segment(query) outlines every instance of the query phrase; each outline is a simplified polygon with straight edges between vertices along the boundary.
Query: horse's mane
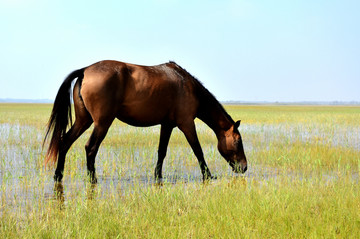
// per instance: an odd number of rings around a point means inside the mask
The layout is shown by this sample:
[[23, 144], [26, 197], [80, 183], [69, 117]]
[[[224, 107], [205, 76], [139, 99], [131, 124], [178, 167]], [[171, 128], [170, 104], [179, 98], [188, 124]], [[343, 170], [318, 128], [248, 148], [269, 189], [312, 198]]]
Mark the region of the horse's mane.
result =
[[196, 88], [197, 94], [199, 95], [199, 99], [201, 103], [207, 107], [211, 106], [212, 107], [218, 107], [218, 108], [230, 121], [234, 123], [234, 121], [221, 104], [211, 92], [206, 88], [204, 86], [197, 78], [190, 74], [187, 70], [183, 68], [173, 61], [169, 61], [169, 64], [171, 64], [175, 66], [175, 70], [185, 79], [187, 80], [191, 80]]

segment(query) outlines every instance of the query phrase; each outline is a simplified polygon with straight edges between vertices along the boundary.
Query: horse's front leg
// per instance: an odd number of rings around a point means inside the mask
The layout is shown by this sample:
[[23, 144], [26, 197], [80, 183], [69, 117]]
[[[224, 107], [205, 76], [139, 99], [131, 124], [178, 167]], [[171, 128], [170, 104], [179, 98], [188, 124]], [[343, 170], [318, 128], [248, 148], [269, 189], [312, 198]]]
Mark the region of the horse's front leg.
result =
[[155, 169], [155, 180], [159, 181], [160, 180], [162, 179], [162, 169], [164, 158], [165, 158], [168, 145], [171, 134], [174, 127], [170, 125], [164, 124], [162, 126], [161, 124], [160, 137], [160, 138], [158, 150], [158, 160]]
[[211, 175], [210, 171], [205, 161], [202, 149], [198, 139], [196, 131], [194, 122], [193, 121], [189, 122], [190, 123], [180, 125], [179, 128], [184, 134], [194, 153], [198, 160], [203, 177], [204, 180], [208, 180], [213, 178]]

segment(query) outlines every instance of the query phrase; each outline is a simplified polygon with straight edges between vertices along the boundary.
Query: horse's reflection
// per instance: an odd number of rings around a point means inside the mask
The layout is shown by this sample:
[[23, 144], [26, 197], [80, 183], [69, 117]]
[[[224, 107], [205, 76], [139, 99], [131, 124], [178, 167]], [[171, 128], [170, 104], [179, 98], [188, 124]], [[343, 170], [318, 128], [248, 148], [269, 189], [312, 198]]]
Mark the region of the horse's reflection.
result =
[[[54, 185], [54, 199], [57, 200], [59, 205], [60, 209], [64, 209], [65, 202], [64, 187], [62, 183], [60, 182], [56, 182]], [[86, 197], [88, 200], [92, 200], [94, 199], [96, 194], [97, 184], [90, 184], [89, 188], [88, 186], [87, 188]]]
[[60, 182], [56, 182], [54, 185], [54, 199], [58, 201], [59, 203], [60, 210], [61, 209], [65, 208], [64, 207], [65, 198], [64, 195], [64, 188], [62, 183]]
[[93, 183], [92, 184], [91, 182], [90, 187], [87, 188], [87, 198], [88, 200], [92, 200], [94, 199], [96, 194], [97, 184]]

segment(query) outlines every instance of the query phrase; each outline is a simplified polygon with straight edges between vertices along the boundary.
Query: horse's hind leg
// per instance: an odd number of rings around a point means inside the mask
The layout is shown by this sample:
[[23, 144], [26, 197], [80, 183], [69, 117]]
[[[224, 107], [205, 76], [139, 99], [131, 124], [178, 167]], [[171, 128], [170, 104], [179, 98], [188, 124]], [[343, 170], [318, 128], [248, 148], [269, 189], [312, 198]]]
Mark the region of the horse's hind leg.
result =
[[83, 118], [81, 119], [77, 119], [74, 124], [68, 132], [67, 132], [62, 140], [59, 152], [57, 167], [55, 171], [55, 173], [54, 177], [55, 181], [59, 182], [62, 180], [66, 155], [71, 146], [85, 130], [89, 128], [92, 123], [92, 122], [91, 118]]
[[90, 182], [93, 183], [97, 183], [97, 180], [95, 170], [95, 160], [99, 147], [101, 143], [105, 137], [110, 126], [112, 122], [112, 121], [108, 123], [104, 123], [100, 124], [96, 122], [92, 133], [85, 147], [87, 159], [87, 164], [88, 174], [90, 177]]
[[58, 158], [57, 168], [56, 168], [54, 177], [55, 181], [59, 182], [62, 180], [66, 155], [71, 146], [79, 137], [85, 131], [90, 127], [93, 121], [89, 113], [84, 104], [84, 103], [79, 94], [79, 89], [81, 81], [77, 80], [73, 90], [73, 96], [75, 115], [75, 120], [74, 124], [67, 133], [66, 133], [61, 141]]

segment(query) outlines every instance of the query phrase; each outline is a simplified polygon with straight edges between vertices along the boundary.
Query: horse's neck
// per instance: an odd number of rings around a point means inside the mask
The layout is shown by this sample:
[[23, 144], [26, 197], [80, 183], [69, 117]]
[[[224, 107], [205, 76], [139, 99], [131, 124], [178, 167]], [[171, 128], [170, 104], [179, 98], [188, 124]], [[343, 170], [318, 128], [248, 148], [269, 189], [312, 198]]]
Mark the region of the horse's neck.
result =
[[199, 109], [198, 118], [202, 120], [205, 123], [214, 131], [218, 138], [233, 125], [233, 121], [227, 114], [220, 104], [220, 103], [215, 100], [212, 102], [205, 102], [201, 104], [200, 105]]

